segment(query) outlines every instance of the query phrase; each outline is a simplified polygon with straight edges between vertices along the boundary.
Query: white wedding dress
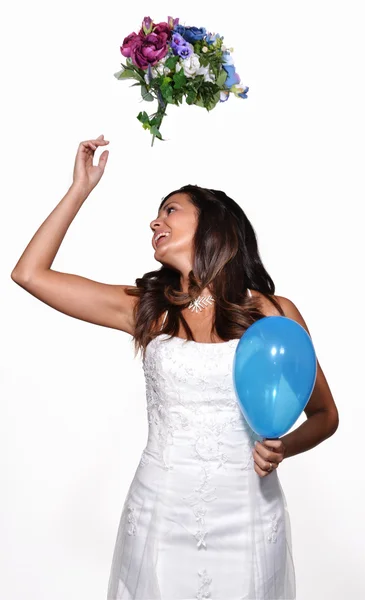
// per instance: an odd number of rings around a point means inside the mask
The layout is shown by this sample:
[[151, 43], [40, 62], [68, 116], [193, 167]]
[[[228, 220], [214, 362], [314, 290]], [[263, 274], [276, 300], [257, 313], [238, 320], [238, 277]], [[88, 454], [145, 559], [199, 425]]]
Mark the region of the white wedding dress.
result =
[[118, 530], [108, 585], [107, 600], [294, 600], [296, 583], [291, 541], [290, 519], [285, 498], [276, 469], [262, 478], [255, 472], [252, 451], [255, 440], [261, 438], [249, 426], [240, 409], [234, 389], [232, 366], [238, 339], [217, 343], [201, 343], [161, 334], [148, 344], [146, 357], [143, 363], [146, 385], [147, 412], [149, 427], [148, 440], [125, 500]]

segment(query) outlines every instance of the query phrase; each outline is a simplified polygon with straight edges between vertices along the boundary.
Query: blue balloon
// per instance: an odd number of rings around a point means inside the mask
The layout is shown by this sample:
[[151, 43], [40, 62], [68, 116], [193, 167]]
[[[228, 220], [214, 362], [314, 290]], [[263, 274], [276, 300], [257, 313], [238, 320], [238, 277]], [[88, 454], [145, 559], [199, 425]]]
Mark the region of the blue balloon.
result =
[[280, 437], [292, 427], [304, 409], [310, 398], [315, 384], [317, 371], [317, 359], [311, 338], [305, 329], [297, 322], [287, 317], [279, 316], [269, 316], [258, 320], [245, 331], [236, 348], [233, 365], [233, 378], [235, 390], [243, 415], [250, 426], [258, 435], [272, 439]]

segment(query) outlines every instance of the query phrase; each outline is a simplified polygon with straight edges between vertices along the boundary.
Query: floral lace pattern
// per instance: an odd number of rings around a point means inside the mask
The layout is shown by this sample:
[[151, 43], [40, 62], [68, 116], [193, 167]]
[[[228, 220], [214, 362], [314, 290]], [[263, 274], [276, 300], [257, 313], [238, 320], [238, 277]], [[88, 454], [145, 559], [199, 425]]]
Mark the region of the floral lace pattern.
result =
[[277, 541], [277, 533], [276, 533], [278, 529], [278, 521], [276, 517], [276, 514], [273, 514], [271, 518], [270, 529], [268, 537], [268, 541], [271, 543], [276, 543]]
[[212, 581], [212, 578], [208, 576], [207, 569], [202, 569], [204, 570], [198, 571], [198, 574], [201, 579], [201, 583], [200, 583], [198, 591], [195, 597], [199, 600], [204, 600], [202, 599], [210, 598], [211, 596], [209, 589], [209, 587]]
[[127, 518], [129, 525], [128, 530], [127, 530], [129, 535], [135, 535], [137, 530], [135, 512], [135, 508], [128, 504], [127, 508], [128, 514]]
[[192, 508], [195, 519], [198, 523], [198, 528], [193, 537], [198, 541], [196, 545], [198, 550], [202, 548], [207, 549], [207, 543], [205, 538], [208, 532], [205, 526], [205, 517], [207, 510], [203, 503], [209, 503], [217, 499], [215, 492], [216, 488], [209, 485], [210, 473], [207, 467], [203, 465], [201, 476], [201, 482], [199, 486], [195, 488], [191, 494], [183, 497], [183, 500], [189, 504]]

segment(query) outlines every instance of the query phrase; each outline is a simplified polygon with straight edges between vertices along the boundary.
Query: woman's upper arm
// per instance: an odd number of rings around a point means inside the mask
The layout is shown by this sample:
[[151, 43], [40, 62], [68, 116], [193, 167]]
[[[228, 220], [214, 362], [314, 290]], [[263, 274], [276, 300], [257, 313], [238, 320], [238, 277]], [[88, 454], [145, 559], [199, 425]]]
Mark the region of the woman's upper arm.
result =
[[[318, 411], [328, 411], [334, 420], [334, 423], [338, 424], [339, 420], [338, 411], [336, 406], [330, 389], [322, 369], [317, 358], [317, 373], [315, 385], [309, 401], [305, 407], [304, 411], [308, 417]], [[288, 317], [296, 321], [310, 334], [308, 327], [303, 317], [294, 303], [285, 297], [275, 296], [282, 308], [286, 317]]]
[[102, 326], [114, 328], [134, 335], [133, 309], [138, 297], [125, 294], [125, 288], [134, 286], [105, 284], [77, 275], [60, 272], [50, 269], [33, 274], [29, 279], [14, 278], [15, 282], [44, 303], [61, 312], [72, 317]]

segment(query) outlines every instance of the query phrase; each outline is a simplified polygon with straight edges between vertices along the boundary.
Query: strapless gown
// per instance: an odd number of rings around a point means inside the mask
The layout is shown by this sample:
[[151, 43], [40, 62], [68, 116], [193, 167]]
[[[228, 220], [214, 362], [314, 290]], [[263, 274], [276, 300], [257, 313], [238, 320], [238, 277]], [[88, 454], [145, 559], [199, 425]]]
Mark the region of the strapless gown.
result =
[[296, 588], [289, 513], [277, 469], [262, 479], [255, 471], [252, 451], [255, 440], [263, 440], [249, 426], [239, 407], [233, 384], [233, 361], [238, 339], [213, 344], [194, 342], [161, 334], [149, 343], [143, 367], [145, 377], [148, 426], [148, 440], [125, 499], [116, 539], [108, 585], [107, 600], [294, 600]]

